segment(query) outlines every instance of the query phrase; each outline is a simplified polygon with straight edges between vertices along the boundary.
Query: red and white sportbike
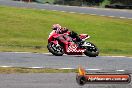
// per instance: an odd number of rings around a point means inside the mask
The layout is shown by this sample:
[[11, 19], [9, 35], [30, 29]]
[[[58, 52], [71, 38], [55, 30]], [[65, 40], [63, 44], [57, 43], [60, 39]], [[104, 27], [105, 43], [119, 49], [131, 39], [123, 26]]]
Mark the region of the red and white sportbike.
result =
[[[61, 34], [57, 34], [54, 30], [50, 33], [48, 40], [48, 44], [47, 47], [50, 53], [51, 52], [53, 55], [58, 56], [62, 56], [63, 54], [72, 55], [80, 55], [85, 54], [87, 56], [91, 57], [95, 57], [99, 55], [99, 51], [97, 47], [92, 43], [90, 42], [86, 42], [86, 38], [87, 39], [91, 36], [89, 36], [86, 34], [80, 34], [79, 36], [81, 40], [82, 38], [83, 42], [82, 41], [80, 42], [76, 42], [76, 38], [74, 38], [70, 37], [68, 33]], [[70, 34], [72, 35], [72, 31]]]

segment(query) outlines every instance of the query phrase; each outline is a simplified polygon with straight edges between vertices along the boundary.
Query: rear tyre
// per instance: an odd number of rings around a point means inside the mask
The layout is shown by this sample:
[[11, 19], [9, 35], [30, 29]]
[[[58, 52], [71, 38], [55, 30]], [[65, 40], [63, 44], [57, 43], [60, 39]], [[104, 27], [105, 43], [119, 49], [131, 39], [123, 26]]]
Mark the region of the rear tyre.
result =
[[98, 49], [93, 43], [89, 42], [87, 42], [91, 45], [84, 48], [87, 50], [84, 52], [85, 55], [91, 57], [95, 57], [99, 55], [99, 50]]
[[47, 46], [47, 47], [50, 53], [51, 52], [53, 55], [58, 56], [62, 56], [64, 53], [63, 48], [59, 45], [55, 44], [52, 42], [50, 42]]

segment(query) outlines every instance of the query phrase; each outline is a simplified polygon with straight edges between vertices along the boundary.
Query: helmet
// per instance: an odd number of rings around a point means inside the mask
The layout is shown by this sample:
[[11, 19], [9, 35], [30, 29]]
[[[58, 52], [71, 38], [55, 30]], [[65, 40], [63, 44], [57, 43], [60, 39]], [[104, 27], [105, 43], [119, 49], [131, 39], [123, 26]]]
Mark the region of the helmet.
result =
[[54, 24], [52, 27], [53, 30], [61, 29], [61, 28], [60, 24]]

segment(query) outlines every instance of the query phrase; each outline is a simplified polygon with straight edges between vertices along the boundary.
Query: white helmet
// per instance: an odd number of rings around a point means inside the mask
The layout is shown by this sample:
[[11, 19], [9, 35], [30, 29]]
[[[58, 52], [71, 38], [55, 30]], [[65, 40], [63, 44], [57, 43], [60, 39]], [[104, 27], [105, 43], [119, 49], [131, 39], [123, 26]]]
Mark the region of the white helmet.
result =
[[60, 24], [54, 24], [52, 27], [53, 30], [61, 29], [61, 28]]

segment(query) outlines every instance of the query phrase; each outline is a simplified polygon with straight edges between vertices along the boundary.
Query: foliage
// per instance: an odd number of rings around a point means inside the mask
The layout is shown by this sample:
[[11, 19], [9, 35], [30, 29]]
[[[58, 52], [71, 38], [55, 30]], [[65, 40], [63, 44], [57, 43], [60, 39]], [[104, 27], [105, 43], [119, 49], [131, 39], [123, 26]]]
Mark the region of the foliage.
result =
[[45, 3], [49, 4], [53, 4], [55, 0], [35, 0], [35, 2], [42, 3], [47, 4]]
[[108, 5], [112, 2], [109, 0], [105, 0], [101, 3], [100, 4], [101, 7], [105, 7], [105, 5]]
[[82, 0], [55, 0], [55, 2], [53, 3], [58, 4], [66, 5], [75, 6], [81, 6], [82, 4]]

